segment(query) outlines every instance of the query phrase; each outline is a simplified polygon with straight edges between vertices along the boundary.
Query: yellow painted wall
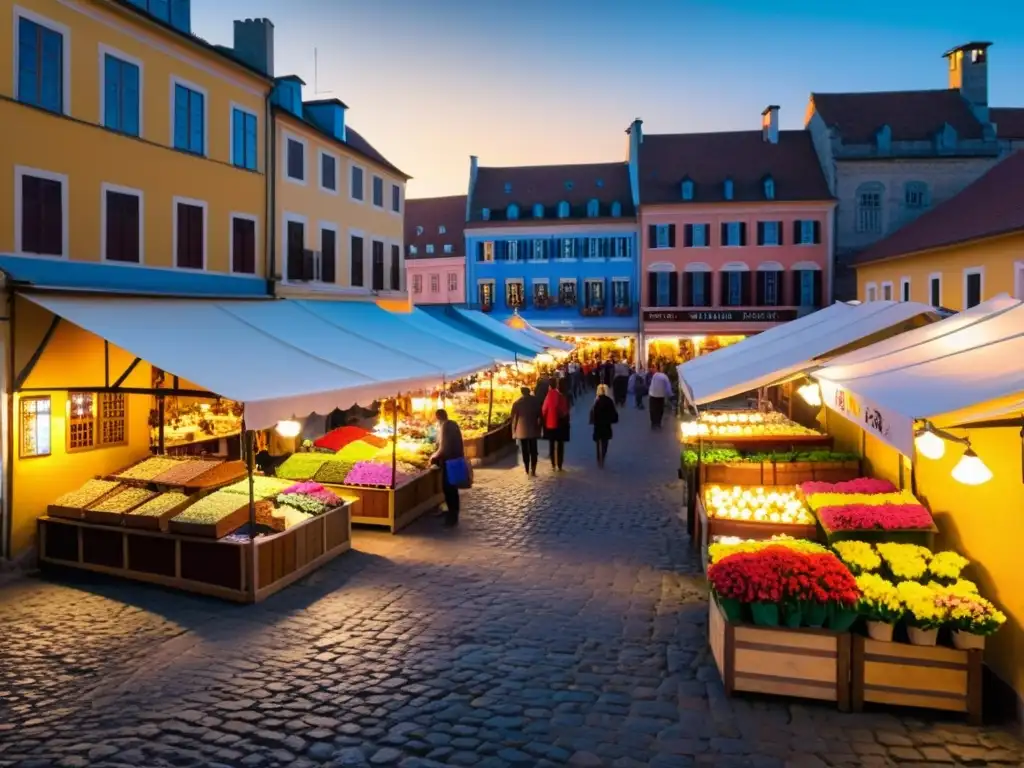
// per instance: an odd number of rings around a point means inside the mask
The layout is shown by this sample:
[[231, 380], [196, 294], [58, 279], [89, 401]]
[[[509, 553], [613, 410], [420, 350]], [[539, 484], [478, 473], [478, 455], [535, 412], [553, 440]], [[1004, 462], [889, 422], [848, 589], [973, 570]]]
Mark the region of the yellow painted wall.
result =
[[[0, 184], [0, 252], [14, 252], [14, 165], [67, 175], [69, 188], [69, 258], [94, 262], [101, 259], [101, 183], [107, 183], [141, 190], [144, 194], [144, 264], [168, 268], [174, 264], [172, 225], [174, 195], [207, 202], [207, 269], [220, 272], [230, 271], [229, 236], [230, 212], [246, 213], [257, 217], [257, 274], [265, 274], [264, 227], [266, 200], [265, 174], [232, 167], [230, 160], [231, 103], [235, 103], [257, 114], [261, 126], [258, 132], [262, 146], [266, 98], [271, 84], [143, 19], [108, 2], [59, 2], [55, 0], [18, 0], [18, 5], [70, 30], [71, 52], [70, 117], [50, 113], [13, 102], [13, 13], [0, 14], [0, 64], [0, 110], [5, 139], [0, 145], [0, 170], [7, 182]], [[102, 127], [100, 108], [100, 45], [107, 46], [142, 62], [142, 138], [126, 137]], [[207, 91], [208, 159], [173, 150], [171, 115], [172, 75], [194, 84]], [[257, 154], [262, 171], [265, 156], [261, 145]]]
[[984, 267], [982, 300], [991, 298], [1001, 293], [1015, 294], [1015, 262], [1024, 260], [1024, 232], [985, 240], [857, 267], [858, 298], [865, 300], [867, 283], [875, 283], [878, 287], [878, 297], [881, 298], [881, 284], [888, 281], [893, 283], [894, 297], [898, 299], [902, 277], [909, 277], [911, 282], [911, 300], [927, 304], [931, 302], [929, 277], [936, 272], [942, 274], [941, 305], [949, 309], [960, 310], [964, 307], [963, 289], [965, 269]]
[[[385, 244], [385, 281], [387, 281], [392, 244], [399, 247], [402, 286], [405, 290], [404, 241], [405, 180], [355, 153], [287, 114], [276, 112], [275, 131], [277, 138], [277, 174], [275, 190], [277, 214], [277, 276], [285, 277], [286, 233], [286, 213], [306, 217], [306, 249], [320, 250], [320, 222], [332, 223], [337, 231], [337, 253], [335, 290], [351, 288], [351, 233], [356, 232], [363, 236], [364, 287], [371, 286], [372, 268], [372, 240], [379, 240]], [[287, 179], [286, 144], [289, 135], [306, 142], [305, 186]], [[337, 194], [320, 190], [319, 181], [321, 149], [337, 157]], [[324, 286], [282, 283], [279, 296], [303, 296], [331, 289]], [[351, 170], [353, 163], [364, 169], [364, 199], [361, 203], [351, 200]], [[384, 180], [384, 209], [372, 205], [372, 179], [375, 174]], [[391, 184], [397, 184], [401, 190], [401, 213], [391, 211]]]

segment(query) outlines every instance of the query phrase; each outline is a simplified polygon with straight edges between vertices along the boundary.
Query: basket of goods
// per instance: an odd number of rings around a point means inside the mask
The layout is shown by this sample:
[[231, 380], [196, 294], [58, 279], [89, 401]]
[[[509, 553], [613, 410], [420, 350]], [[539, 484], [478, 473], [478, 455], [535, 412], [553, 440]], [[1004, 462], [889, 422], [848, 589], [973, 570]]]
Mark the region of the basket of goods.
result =
[[82, 519], [85, 515], [85, 510], [99, 502], [110, 493], [122, 486], [117, 481], [100, 479], [90, 479], [78, 488], [62, 495], [47, 507], [50, 516], [74, 519]]

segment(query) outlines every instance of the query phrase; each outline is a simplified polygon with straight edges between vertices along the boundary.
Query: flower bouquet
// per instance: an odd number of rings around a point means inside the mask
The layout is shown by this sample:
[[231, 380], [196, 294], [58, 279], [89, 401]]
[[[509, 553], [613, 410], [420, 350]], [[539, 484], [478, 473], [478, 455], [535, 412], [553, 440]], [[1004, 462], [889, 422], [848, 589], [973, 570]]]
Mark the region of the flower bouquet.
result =
[[758, 552], [770, 546], [783, 546], [799, 552], [814, 553], [824, 553], [828, 550], [821, 545], [807, 540], [793, 538], [783, 535], [779, 535], [767, 540], [745, 540], [712, 542], [708, 549], [710, 563], [714, 563], [729, 555], [744, 552]]
[[276, 500], [279, 505], [291, 507], [301, 512], [314, 516], [319, 515], [342, 504], [342, 499], [319, 483], [315, 482], [302, 482], [287, 487], [277, 496]]
[[942, 601], [940, 592], [931, 586], [912, 581], [903, 581], [896, 584], [897, 593], [906, 610], [905, 619], [908, 625], [908, 633], [911, 644], [926, 646], [936, 646], [939, 629], [949, 620], [950, 608]]
[[1006, 616], [989, 601], [976, 594], [971, 595], [959, 594], [940, 587], [937, 591], [937, 602], [948, 611], [949, 625], [952, 630], [953, 646], [962, 650], [983, 649], [985, 637], [994, 634], [1006, 620]]
[[907, 612], [896, 585], [875, 573], [865, 572], [856, 578], [857, 585], [861, 592], [861, 596], [858, 606], [858, 612], [866, 621], [869, 636], [873, 639], [883, 641], [891, 641], [895, 624], [902, 620]]
[[933, 554], [928, 563], [928, 573], [941, 585], [951, 585], [957, 582], [963, 570], [968, 564], [968, 560], [957, 553], [952, 551], [944, 551]]
[[912, 544], [905, 544], [889, 542], [884, 542], [876, 545], [876, 550], [883, 561], [887, 573], [896, 581], [913, 581], [922, 582], [927, 578], [928, 568], [928, 562], [931, 557], [931, 553], [927, 548]]

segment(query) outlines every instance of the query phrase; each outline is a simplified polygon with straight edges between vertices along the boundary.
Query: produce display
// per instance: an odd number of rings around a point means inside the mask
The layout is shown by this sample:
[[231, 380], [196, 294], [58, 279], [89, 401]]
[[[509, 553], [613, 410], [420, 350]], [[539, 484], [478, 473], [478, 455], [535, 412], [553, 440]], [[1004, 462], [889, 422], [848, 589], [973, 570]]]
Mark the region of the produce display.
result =
[[159, 494], [142, 504], [129, 511], [129, 514], [136, 516], [143, 516], [160, 517], [171, 510], [187, 501], [188, 496], [178, 490]]
[[295, 453], [288, 457], [276, 470], [276, 477], [296, 481], [310, 480], [325, 462], [329, 459], [329, 455], [321, 453]]
[[814, 519], [799, 497], [796, 489], [753, 487], [746, 488], [738, 486], [727, 488], [711, 484], [705, 491], [705, 508], [709, 518], [779, 524], [810, 525], [814, 524]]
[[[765, 463], [780, 463], [813, 462], [817, 463], [859, 461], [857, 454], [838, 452], [823, 449], [818, 450], [775, 452], [744, 452], [728, 447], [706, 447], [700, 453], [700, 461], [704, 464]], [[683, 465], [687, 467], [695, 466], [698, 462], [698, 451], [690, 449], [683, 449], [681, 457]], [[830, 483], [817, 483], [817, 485], [830, 486]]]
[[90, 479], [77, 489], [62, 495], [53, 504], [57, 506], [78, 509], [85, 509], [105, 495], [118, 487], [119, 483], [115, 481], [96, 479]]
[[819, 432], [804, 427], [776, 412], [763, 413], [752, 411], [709, 411], [701, 413], [698, 421], [682, 422], [682, 434], [685, 439], [699, 436], [718, 437], [777, 437], [820, 436]]
[[195, 524], [215, 524], [248, 504], [247, 500], [238, 494], [221, 491], [217, 491], [202, 498], [174, 517], [171, 521]]
[[221, 464], [221, 460], [203, 459], [188, 459], [177, 462], [169, 469], [151, 479], [154, 483], [168, 485], [184, 485], [206, 472]]
[[90, 506], [89, 510], [116, 513], [125, 513], [156, 496], [155, 492], [140, 488], [126, 487], [109, 495], [97, 503]]
[[[260, 500], [273, 497], [280, 493], [287, 487], [293, 484], [289, 481], [273, 477], [253, 475], [253, 490], [254, 498]], [[248, 476], [238, 482], [220, 489], [225, 492], [242, 495], [248, 497], [250, 492]]]
[[286, 487], [276, 498], [277, 504], [290, 507], [300, 512], [313, 516], [319, 515], [342, 504], [344, 500], [317, 482], [303, 482]]
[[910, 491], [900, 491], [889, 481], [870, 478], [859, 478], [855, 480], [832, 484], [817, 482], [803, 483], [800, 487], [810, 507], [814, 510], [825, 529], [830, 532], [843, 531], [868, 531], [872, 530], [895, 531], [927, 530], [932, 528], [933, 523], [931, 514]]
[[237, 481], [247, 473], [244, 463], [240, 461], [225, 461], [215, 466], [187, 482], [191, 487], [214, 488]]
[[153, 456], [142, 461], [129, 468], [118, 473], [115, 477], [122, 480], [134, 480], [150, 482], [160, 475], [186, 462], [182, 460], [163, 456]]
[[312, 478], [315, 482], [334, 484], [343, 484], [347, 476], [356, 462], [336, 459], [330, 459], [321, 465]]

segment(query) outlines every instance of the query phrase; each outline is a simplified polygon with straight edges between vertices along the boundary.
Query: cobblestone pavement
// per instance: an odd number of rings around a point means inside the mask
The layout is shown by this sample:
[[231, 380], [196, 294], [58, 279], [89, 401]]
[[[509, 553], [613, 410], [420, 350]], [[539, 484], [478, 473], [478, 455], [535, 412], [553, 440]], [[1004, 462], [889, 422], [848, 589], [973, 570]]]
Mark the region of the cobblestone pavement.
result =
[[259, 606], [242, 607], [119, 581], [84, 578], [73, 582], [24, 579], [0, 588], [0, 766], [220, 766], [548, 766], [615, 767], [891, 765], [900, 762], [1023, 765], [1021, 745], [1003, 732], [891, 714], [841, 715], [830, 708], [769, 700], [727, 699], [705, 648], [706, 594], [679, 520], [678, 451], [673, 423], [654, 435], [637, 412], [624, 413], [604, 472], [595, 469], [584, 411], [578, 408], [566, 473], [554, 477], [542, 459], [540, 477], [531, 480], [511, 465], [478, 472], [478, 486], [466, 496], [463, 526], [452, 532], [427, 518], [399, 536], [359, 532], [355, 550]]

